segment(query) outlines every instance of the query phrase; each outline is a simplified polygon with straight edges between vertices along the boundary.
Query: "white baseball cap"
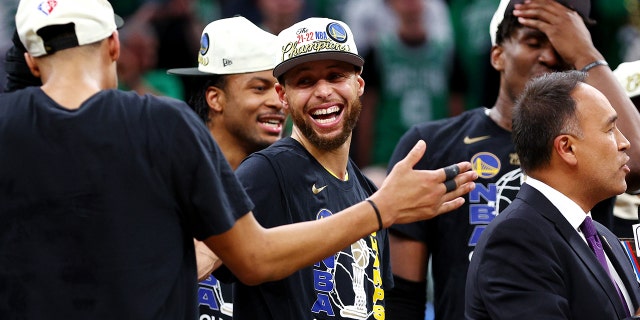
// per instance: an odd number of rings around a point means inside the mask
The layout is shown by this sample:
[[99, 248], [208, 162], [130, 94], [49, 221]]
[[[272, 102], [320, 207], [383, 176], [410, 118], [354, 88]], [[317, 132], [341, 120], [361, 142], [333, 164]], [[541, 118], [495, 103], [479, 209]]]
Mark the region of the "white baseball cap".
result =
[[280, 76], [297, 65], [307, 62], [321, 60], [335, 60], [347, 62], [359, 67], [363, 67], [364, 59], [358, 54], [353, 35], [350, 29], [344, 22], [325, 18], [312, 17], [297, 23], [290, 27], [280, 32], [278, 36], [278, 43], [279, 51], [277, 54], [277, 60], [278, 64], [274, 69], [273, 73], [276, 78]]
[[640, 59], [632, 62], [625, 62], [620, 64], [613, 72], [615, 76], [627, 94], [631, 98], [640, 95]]
[[[119, 16], [115, 15], [111, 4], [106, 0], [21, 0], [18, 6], [15, 18], [17, 32], [21, 41], [31, 56], [38, 57], [57, 51], [100, 41], [110, 36], [116, 29], [122, 25], [122, 20]], [[41, 31], [44, 27], [56, 25], [65, 25], [72, 23], [74, 32], [63, 39], [57, 37], [55, 41], [49, 41], [49, 36]]]
[[224, 75], [254, 72], [270, 70], [275, 67], [276, 36], [260, 28], [247, 19], [241, 16], [219, 19], [208, 24], [204, 29], [201, 37], [197, 68], [181, 68], [171, 69], [166, 72], [170, 74], [198, 76], [204, 76], [212, 74]]

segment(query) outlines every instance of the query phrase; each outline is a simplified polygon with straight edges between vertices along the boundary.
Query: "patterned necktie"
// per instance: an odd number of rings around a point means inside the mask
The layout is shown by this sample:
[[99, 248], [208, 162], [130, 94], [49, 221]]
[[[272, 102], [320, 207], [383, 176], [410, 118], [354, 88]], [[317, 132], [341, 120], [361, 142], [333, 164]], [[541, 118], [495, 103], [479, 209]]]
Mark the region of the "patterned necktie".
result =
[[600, 264], [605, 270], [609, 276], [610, 279], [613, 283], [623, 304], [624, 309], [628, 316], [630, 316], [628, 307], [625, 299], [617, 284], [613, 279], [609, 270], [602, 244], [599, 238], [594, 224], [593, 223], [591, 218], [587, 216], [581, 225], [581, 229], [585, 237], [590, 248], [591, 248]]

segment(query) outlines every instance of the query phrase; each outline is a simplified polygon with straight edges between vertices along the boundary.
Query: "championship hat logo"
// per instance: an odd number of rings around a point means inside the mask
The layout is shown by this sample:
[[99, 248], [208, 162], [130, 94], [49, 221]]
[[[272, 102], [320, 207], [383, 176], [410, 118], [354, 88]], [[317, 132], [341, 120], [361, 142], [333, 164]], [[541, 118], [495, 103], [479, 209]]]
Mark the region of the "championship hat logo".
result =
[[204, 33], [201, 38], [200, 45], [200, 49], [199, 51], [202, 56], [206, 55], [207, 51], [208, 52], [210, 44], [209, 37], [207, 33]]
[[326, 30], [328, 36], [333, 40], [339, 43], [343, 43], [347, 41], [348, 38], [347, 33], [344, 27], [340, 24], [336, 22], [331, 22], [333, 23], [328, 24]]
[[200, 47], [198, 59], [198, 63], [203, 66], [207, 66], [209, 63], [209, 59], [206, 54], [209, 51], [210, 45], [209, 35], [207, 33], [203, 33], [201, 39], [200, 43]]

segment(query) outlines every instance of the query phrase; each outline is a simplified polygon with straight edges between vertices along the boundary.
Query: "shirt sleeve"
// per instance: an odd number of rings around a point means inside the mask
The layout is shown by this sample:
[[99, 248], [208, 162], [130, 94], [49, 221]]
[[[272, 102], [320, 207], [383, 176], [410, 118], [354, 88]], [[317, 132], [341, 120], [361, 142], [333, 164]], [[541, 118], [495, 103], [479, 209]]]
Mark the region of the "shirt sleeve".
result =
[[282, 217], [287, 215], [286, 202], [280, 180], [276, 172], [277, 168], [273, 166], [266, 156], [257, 153], [251, 155], [242, 162], [235, 172], [237, 176], [255, 205], [253, 213], [258, 222], [264, 227], [268, 228], [290, 223], [290, 219]]
[[174, 181], [174, 191], [178, 196], [180, 206], [186, 222], [198, 240], [203, 240], [210, 236], [222, 233], [230, 229], [238, 218], [252, 210], [253, 204], [235, 175], [210, 133], [194, 113], [184, 110], [181, 115], [184, 121], [179, 121], [173, 133], [173, 150], [171, 154], [174, 158], [172, 170], [172, 181]]

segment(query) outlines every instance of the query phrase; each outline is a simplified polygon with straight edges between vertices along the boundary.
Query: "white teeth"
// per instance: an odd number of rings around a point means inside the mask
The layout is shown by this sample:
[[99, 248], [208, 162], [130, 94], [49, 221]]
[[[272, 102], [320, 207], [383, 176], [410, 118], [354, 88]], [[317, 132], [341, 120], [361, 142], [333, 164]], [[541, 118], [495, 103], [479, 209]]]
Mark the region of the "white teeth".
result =
[[313, 115], [323, 115], [331, 113], [339, 112], [339, 107], [335, 106], [325, 109], [319, 109], [315, 111], [314, 111]]
[[262, 124], [266, 126], [274, 127], [275, 128], [279, 128], [281, 125], [280, 121], [276, 120], [269, 120], [265, 121], [261, 121]]
[[334, 121], [335, 121], [336, 117], [330, 117], [332, 118], [322, 119], [317, 119], [316, 121], [321, 124], [328, 123]]

